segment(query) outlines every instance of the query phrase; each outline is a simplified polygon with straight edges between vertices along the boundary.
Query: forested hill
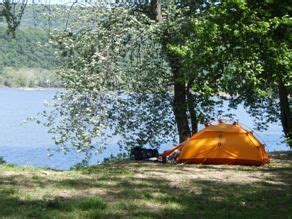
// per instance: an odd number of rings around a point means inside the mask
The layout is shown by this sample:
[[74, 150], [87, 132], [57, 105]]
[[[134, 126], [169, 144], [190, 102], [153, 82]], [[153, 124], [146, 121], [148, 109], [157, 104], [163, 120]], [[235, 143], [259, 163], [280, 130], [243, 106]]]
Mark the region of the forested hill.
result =
[[6, 24], [4, 20], [0, 20], [0, 72], [3, 72], [4, 67], [23, 68], [21, 67], [30, 68], [35, 68], [54, 69], [57, 64], [57, 59], [55, 58], [53, 49], [47, 46], [46, 45], [49, 39], [49, 31], [57, 26], [56, 20], [49, 20], [46, 14], [47, 7], [40, 5], [28, 5], [26, 8], [22, 18], [20, 27], [17, 29], [15, 39], [7, 34], [7, 29]]
[[45, 45], [48, 41], [48, 33], [40, 28], [29, 28], [27, 27], [18, 29], [17, 32], [16, 37], [14, 38], [6, 34], [6, 28], [2, 26], [0, 29], [0, 73], [6, 67], [10, 67], [19, 68], [23, 67], [32, 68], [37, 68], [52, 69], [56, 67], [57, 61], [54, 55], [53, 49]]
[[28, 5], [22, 18], [21, 24], [17, 29], [14, 37], [13, 37], [7, 33], [7, 26], [4, 20], [0, 20], [0, 87], [4, 86], [15, 87], [55, 87], [59, 85], [56, 75], [54, 71], [59, 64], [58, 60], [55, 55], [54, 50], [48, 43], [51, 30], [57, 27], [56, 18], [55, 20], [49, 19], [45, 14], [47, 10], [45, 6], [37, 5]]

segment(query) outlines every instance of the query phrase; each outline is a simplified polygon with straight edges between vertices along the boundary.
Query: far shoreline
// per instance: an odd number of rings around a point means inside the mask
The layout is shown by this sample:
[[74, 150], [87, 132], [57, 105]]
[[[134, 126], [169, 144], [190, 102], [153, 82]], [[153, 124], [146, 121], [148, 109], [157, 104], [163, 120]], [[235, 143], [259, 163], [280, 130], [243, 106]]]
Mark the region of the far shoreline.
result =
[[[281, 160], [284, 160], [291, 164], [292, 161], [292, 147], [290, 150], [286, 150], [266, 152], [269, 154], [272, 163], [277, 163]], [[54, 168], [46, 166], [30, 165], [32, 164], [19, 165], [15, 163], [11, 162], [6, 162], [4, 157], [0, 156], [0, 157], [4, 158], [5, 163], [2, 164], [11, 165], [12, 167], [21, 168], [28, 168], [48, 170], [55, 171], [62, 171], [60, 172], [69, 171], [73, 169], [74, 169], [74, 165], [68, 168]], [[196, 168], [201, 165], [206, 166], [216, 166], [219, 168], [224, 166], [235, 167], [250, 167], [249, 165], [241, 165], [221, 164], [217, 164], [219, 165], [213, 164], [174, 164], [176, 163], [170, 165], [172, 165], [193, 167]], [[137, 161], [129, 159], [119, 160], [118, 162], [126, 163], [137, 162], [142, 164], [145, 163], [163, 164], [164, 163], [158, 162], [153, 162], [145, 160], [143, 161]], [[107, 164], [106, 162], [98, 162], [94, 164], [92, 163], [85, 167], [92, 167]], [[253, 166], [251, 167], [257, 168], [268, 166], [271, 164], [269, 163], [264, 165], [258, 166]], [[117, 161], [113, 161], [111, 162], [115, 162]]]
[[7, 89], [7, 90], [9, 89], [14, 90], [29, 91], [52, 91], [56, 90], [56, 91], [64, 89], [61, 87], [16, 87], [4, 86], [0, 86], [0, 89]]

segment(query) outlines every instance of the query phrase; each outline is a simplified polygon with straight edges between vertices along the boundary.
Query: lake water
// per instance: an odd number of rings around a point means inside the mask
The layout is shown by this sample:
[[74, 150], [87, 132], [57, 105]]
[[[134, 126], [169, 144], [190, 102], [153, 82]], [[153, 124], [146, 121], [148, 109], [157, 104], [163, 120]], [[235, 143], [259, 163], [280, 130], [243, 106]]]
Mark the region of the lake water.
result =
[[[24, 90], [16, 89], [0, 88], [0, 101], [1, 105], [0, 112], [0, 157], [2, 156], [7, 162], [19, 165], [29, 165], [37, 167], [47, 167], [57, 169], [68, 169], [78, 162], [84, 157], [74, 152], [66, 155], [58, 153], [51, 157], [48, 157], [47, 148], [53, 148], [55, 147], [50, 135], [47, 132], [46, 128], [34, 123], [22, 124], [27, 117], [35, 115], [45, 109], [43, 102], [48, 101], [54, 96], [56, 90]], [[271, 124], [268, 130], [264, 132], [256, 132], [260, 139], [267, 145], [266, 148], [269, 151], [284, 150], [289, 150], [286, 144], [282, 143], [282, 129], [280, 124]], [[253, 127], [253, 120], [245, 111], [242, 107], [233, 112], [237, 115], [237, 119], [248, 127]], [[102, 153], [93, 158], [90, 163], [94, 164], [115, 153], [116, 149], [113, 141], [110, 146]], [[170, 145], [164, 145], [160, 147], [160, 152], [172, 146]]]

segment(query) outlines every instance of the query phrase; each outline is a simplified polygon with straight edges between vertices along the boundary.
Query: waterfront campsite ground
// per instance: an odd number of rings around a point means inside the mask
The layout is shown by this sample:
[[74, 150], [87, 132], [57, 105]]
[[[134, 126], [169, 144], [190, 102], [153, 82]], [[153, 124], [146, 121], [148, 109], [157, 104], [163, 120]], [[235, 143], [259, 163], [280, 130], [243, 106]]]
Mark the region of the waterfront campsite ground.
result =
[[214, 218], [289, 218], [292, 214], [292, 197], [291, 193], [292, 183], [292, 158], [291, 153], [274, 153], [270, 164], [261, 167], [229, 165], [182, 165], [127, 161], [116, 162], [67, 171], [61, 171], [28, 167], [18, 167], [6, 164], [0, 165], [0, 217], [9, 218]]

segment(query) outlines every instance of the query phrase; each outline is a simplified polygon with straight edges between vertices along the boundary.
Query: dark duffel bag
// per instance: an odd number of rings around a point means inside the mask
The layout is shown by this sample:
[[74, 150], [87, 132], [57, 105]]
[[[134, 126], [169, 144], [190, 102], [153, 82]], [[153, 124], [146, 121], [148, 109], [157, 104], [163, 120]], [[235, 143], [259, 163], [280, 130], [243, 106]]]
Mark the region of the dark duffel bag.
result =
[[147, 149], [139, 147], [135, 147], [131, 149], [130, 155], [131, 159], [138, 160], [144, 160], [148, 159], [152, 157], [158, 157], [159, 155], [159, 154], [157, 149]]

